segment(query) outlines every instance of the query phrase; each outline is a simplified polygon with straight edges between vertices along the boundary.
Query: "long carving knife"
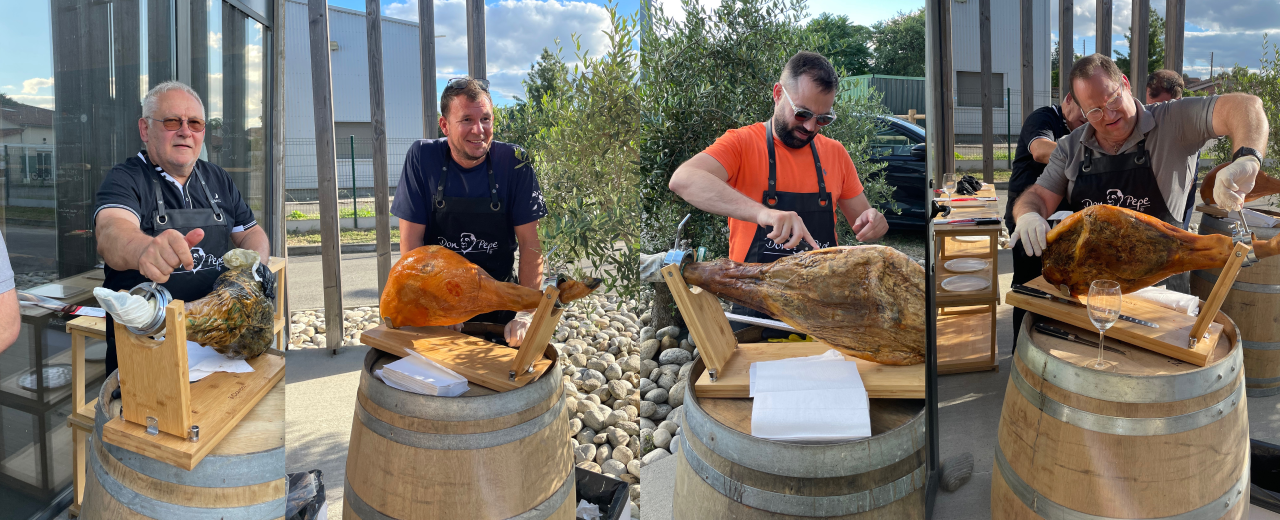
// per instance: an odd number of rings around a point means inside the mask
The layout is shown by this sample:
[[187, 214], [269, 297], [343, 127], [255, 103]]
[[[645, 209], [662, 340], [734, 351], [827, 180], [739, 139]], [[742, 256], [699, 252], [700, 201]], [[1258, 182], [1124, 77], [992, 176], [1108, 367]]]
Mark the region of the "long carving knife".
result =
[[[1078, 335], [1050, 325], [1046, 323], [1041, 322], [1035, 324], [1034, 327], [1037, 331], [1050, 336], [1094, 347], [1098, 346], [1097, 342], [1085, 339]], [[1109, 346], [1104, 346], [1105, 350], [1117, 353], [1123, 355], [1128, 355], [1124, 352]]]
[[[1017, 293], [1025, 295], [1076, 306], [1088, 307], [1086, 305], [1077, 301], [1061, 298], [1035, 288], [1020, 284], [1014, 284], [1011, 289]], [[1159, 328], [1158, 324], [1143, 320], [1128, 315], [1120, 314], [1119, 319], [1133, 323], [1154, 328]]]

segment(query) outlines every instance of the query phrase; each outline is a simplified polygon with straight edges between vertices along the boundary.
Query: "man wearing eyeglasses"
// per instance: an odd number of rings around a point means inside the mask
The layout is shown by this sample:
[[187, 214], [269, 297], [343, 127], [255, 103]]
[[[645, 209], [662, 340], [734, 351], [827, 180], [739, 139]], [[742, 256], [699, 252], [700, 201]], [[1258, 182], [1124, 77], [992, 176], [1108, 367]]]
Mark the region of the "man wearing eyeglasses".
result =
[[[842, 144], [819, 134], [821, 128], [836, 121], [833, 109], [839, 80], [829, 61], [818, 53], [801, 51], [789, 59], [772, 91], [774, 110], [769, 121], [727, 131], [714, 144], [676, 168], [668, 188], [699, 209], [728, 217], [730, 260], [766, 263], [804, 251], [837, 245], [836, 209], [846, 217], [859, 241], [873, 241], [883, 236], [889, 228], [884, 216], [868, 203], [852, 160]], [[736, 305], [734, 312], [759, 317], [769, 317]]]
[[1229, 137], [1235, 149], [1233, 162], [1219, 172], [1213, 194], [1221, 207], [1229, 211], [1240, 210], [1259, 170], [1269, 128], [1260, 99], [1247, 93], [1184, 99], [1146, 106], [1131, 96], [1129, 81], [1109, 58], [1095, 53], [1076, 62], [1071, 73], [1072, 89], [1089, 125], [1074, 131], [1058, 143], [1042, 176], [1015, 203], [1016, 232], [1012, 244], [1020, 241], [1029, 254], [1039, 256], [1047, 246], [1046, 235], [1049, 226], [1045, 218], [1063, 201], [1072, 212], [1097, 204], [1111, 204], [1147, 214], [1181, 227], [1189, 188], [1194, 185], [1197, 152], [1208, 140], [1221, 136]]
[[[95, 231], [98, 252], [105, 261], [104, 287], [114, 290], [128, 290], [143, 282], [154, 281], [165, 287], [176, 300], [192, 301], [207, 296], [218, 276], [225, 271], [221, 257], [232, 248], [252, 249], [264, 259], [269, 257], [269, 240], [227, 172], [218, 166], [199, 159], [206, 129], [204, 107], [196, 91], [178, 81], [167, 81], [156, 86], [145, 95], [138, 130], [147, 148], [109, 171], [96, 196]], [[107, 373], [116, 369], [114, 333], [108, 332]], [[113, 332], [112, 318], [108, 315], [107, 330]]]
[[[519, 146], [493, 140], [493, 107], [488, 80], [463, 77], [449, 80], [441, 95], [439, 126], [445, 138], [415, 141], [407, 152], [391, 212], [398, 217], [401, 235], [400, 250], [402, 255], [424, 245], [441, 245], [460, 254], [498, 280], [514, 282], [535, 289], [541, 288], [543, 263], [536, 222], [548, 213], [529, 157]], [[505, 325], [503, 337], [509, 346], [519, 346], [530, 322], [533, 308], [519, 313], [496, 311], [478, 316], [469, 321]], [[517, 248], [520, 253], [518, 277], [514, 267]], [[460, 323], [451, 328], [461, 330]]]

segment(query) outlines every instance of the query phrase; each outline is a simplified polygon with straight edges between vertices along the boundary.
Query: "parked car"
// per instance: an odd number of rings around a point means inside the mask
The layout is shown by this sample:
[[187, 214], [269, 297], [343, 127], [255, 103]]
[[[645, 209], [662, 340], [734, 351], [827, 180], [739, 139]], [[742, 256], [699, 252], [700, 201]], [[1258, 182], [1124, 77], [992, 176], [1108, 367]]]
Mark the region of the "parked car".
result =
[[928, 222], [928, 207], [926, 203], [927, 185], [927, 168], [925, 148], [925, 129], [894, 117], [878, 116], [884, 126], [872, 140], [869, 150], [873, 161], [882, 162], [886, 165], [880, 172], [894, 189], [890, 207], [901, 210], [901, 214], [886, 207], [884, 214], [892, 229], [921, 229], [926, 227]]

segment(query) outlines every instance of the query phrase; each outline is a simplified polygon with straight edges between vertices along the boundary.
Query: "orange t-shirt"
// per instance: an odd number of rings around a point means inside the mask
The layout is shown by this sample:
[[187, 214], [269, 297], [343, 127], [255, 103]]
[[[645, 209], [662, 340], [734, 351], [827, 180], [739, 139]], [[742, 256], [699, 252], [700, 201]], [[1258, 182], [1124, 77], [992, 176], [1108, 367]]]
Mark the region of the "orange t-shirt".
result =
[[[768, 153], [765, 142], [765, 123], [757, 123], [745, 127], [729, 130], [704, 151], [718, 161], [728, 172], [728, 184], [754, 201], [761, 201], [768, 184]], [[839, 142], [819, 134], [814, 140], [825, 174], [826, 190], [837, 200], [851, 199], [861, 194], [863, 189], [851, 157]], [[800, 149], [789, 148], [774, 136], [776, 164], [776, 191], [799, 193], [818, 193], [818, 187], [812, 153], [808, 146]], [[757, 227], [755, 223], [729, 218], [729, 258], [739, 262], [744, 261]]]

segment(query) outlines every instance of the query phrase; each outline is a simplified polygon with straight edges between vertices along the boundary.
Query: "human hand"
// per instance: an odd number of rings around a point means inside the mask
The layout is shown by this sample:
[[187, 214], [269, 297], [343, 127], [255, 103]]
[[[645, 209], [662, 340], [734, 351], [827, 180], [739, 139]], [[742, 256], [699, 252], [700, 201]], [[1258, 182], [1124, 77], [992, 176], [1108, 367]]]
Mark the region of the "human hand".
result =
[[531, 323], [532, 313], [523, 311], [517, 313], [516, 317], [505, 325], [504, 330], [504, 336], [508, 345], [512, 347], [518, 347], [522, 344], [528, 328]]
[[1017, 219], [1013, 238], [1009, 244], [1010, 249], [1020, 241], [1024, 244], [1024, 251], [1031, 256], [1040, 256], [1047, 247], [1047, 241], [1046, 237], [1049, 225], [1046, 219], [1035, 211], [1029, 211]]
[[881, 238], [889, 229], [888, 223], [883, 214], [874, 208], [869, 208], [857, 217], [856, 221], [852, 224], [852, 228], [856, 235], [857, 240], [861, 242], [866, 242], [875, 240]]
[[1255, 156], [1246, 155], [1237, 159], [1230, 164], [1224, 167], [1218, 172], [1213, 190], [1214, 200], [1219, 207], [1227, 211], [1238, 211], [1242, 209], [1245, 201], [1245, 196], [1253, 189], [1257, 173], [1260, 169], [1260, 164]]
[[194, 262], [190, 249], [203, 239], [205, 232], [201, 229], [195, 229], [185, 235], [174, 229], [169, 229], [152, 238], [142, 252], [137, 263], [139, 272], [148, 279], [158, 283], [163, 283], [168, 281], [170, 275], [177, 267], [182, 266], [189, 270], [194, 269]]
[[801, 217], [795, 212], [774, 210], [763, 206], [757, 216], [756, 223], [761, 226], [772, 226], [772, 231], [766, 236], [785, 249], [793, 249], [799, 245], [802, 240], [808, 243], [814, 249], [818, 249], [819, 247], [807, 230]]

